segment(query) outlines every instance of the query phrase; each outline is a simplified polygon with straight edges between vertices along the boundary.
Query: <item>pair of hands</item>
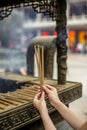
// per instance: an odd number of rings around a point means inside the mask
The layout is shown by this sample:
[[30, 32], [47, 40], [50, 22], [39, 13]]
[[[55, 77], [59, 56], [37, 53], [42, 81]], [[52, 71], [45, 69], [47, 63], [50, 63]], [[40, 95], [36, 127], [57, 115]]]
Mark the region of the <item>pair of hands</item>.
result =
[[43, 85], [42, 87], [43, 91], [41, 92], [39, 89], [38, 95], [37, 93], [33, 101], [34, 106], [37, 108], [40, 113], [48, 112], [46, 105], [45, 98], [45, 96], [48, 96], [49, 101], [51, 105], [55, 107], [55, 104], [58, 102], [60, 102], [57, 92], [57, 90], [53, 87], [49, 85]]

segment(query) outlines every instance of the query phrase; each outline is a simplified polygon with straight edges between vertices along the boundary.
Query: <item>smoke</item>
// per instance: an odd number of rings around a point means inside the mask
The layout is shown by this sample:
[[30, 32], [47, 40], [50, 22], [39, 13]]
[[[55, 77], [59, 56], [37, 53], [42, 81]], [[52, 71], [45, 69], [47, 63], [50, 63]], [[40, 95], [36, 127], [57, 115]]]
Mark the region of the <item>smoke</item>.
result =
[[0, 40], [1, 44], [0, 51], [0, 68], [4, 68], [6, 70], [13, 71], [14, 69], [19, 70], [20, 67], [26, 66], [26, 54], [24, 53], [27, 53], [22, 51], [21, 38], [23, 34], [22, 24], [23, 20], [23, 15], [22, 11], [17, 11], [19, 10], [15, 9], [10, 16], [2, 21], [0, 21]]
[[13, 71], [14, 69], [18, 70], [22, 67], [25, 67], [26, 65], [26, 52], [22, 52], [21, 50], [11, 49], [7, 49], [1, 48], [0, 51], [0, 68], [2, 68], [6, 70], [9, 69], [9, 71]]

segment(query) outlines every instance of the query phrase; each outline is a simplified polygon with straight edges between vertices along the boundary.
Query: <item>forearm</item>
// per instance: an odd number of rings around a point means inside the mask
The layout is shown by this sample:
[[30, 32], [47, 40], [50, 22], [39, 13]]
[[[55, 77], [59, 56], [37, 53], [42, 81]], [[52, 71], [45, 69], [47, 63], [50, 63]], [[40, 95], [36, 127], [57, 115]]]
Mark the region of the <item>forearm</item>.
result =
[[76, 130], [77, 130], [83, 125], [85, 121], [82, 120], [74, 113], [61, 102], [59, 103], [58, 101], [55, 105], [55, 107], [66, 121]]
[[48, 113], [46, 112], [41, 112], [40, 114], [42, 119], [45, 130], [56, 130], [56, 128], [53, 123]]

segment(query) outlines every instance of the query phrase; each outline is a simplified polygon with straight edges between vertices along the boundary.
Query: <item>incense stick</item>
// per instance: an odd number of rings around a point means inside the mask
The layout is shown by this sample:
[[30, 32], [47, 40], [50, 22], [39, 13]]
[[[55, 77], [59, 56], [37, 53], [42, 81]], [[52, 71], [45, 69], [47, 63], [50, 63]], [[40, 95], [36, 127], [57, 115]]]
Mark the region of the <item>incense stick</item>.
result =
[[42, 86], [44, 82], [44, 47], [42, 45]]
[[40, 74], [39, 63], [39, 59], [37, 51], [36, 46], [34, 46], [36, 59], [38, 71], [38, 76], [40, 81]]
[[38, 75], [39, 77], [41, 90], [42, 90], [42, 86], [44, 82], [44, 47], [42, 46], [43, 47], [37, 46], [38, 47], [34, 46], [36, 59], [37, 63], [38, 71]]

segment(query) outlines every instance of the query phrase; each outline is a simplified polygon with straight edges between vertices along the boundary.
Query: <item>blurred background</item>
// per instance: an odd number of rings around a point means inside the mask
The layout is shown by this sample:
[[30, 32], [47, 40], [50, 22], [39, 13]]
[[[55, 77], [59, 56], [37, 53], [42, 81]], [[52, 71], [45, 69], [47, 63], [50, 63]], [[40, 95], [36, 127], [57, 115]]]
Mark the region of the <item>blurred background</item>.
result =
[[[32, 7], [20, 7], [22, 8], [14, 9], [12, 13], [12, 14], [3, 20], [0, 20], [0, 62], [0, 68], [4, 68], [6, 69], [8, 68], [13, 69], [16, 67], [25, 66], [26, 62], [25, 60], [26, 58], [20, 58], [21, 56], [24, 57], [24, 52], [26, 52], [28, 46], [31, 40], [36, 36], [47, 36], [51, 35], [56, 36], [55, 28], [56, 24], [54, 20], [53, 22], [49, 17], [50, 16], [44, 16], [44, 14], [39, 14], [35, 13]], [[87, 0], [67, 0], [67, 9], [66, 13], [67, 17], [67, 27], [68, 37], [67, 41], [68, 49], [69, 53], [79, 53], [86, 54], [87, 52]], [[13, 58], [14, 55], [14, 60]], [[15, 60], [16, 57], [16, 62]], [[9, 63], [8, 61], [9, 58]], [[14, 63], [12, 62], [15, 61]]]
[[[33, 11], [32, 7], [20, 7], [22, 8], [14, 9], [12, 13], [12, 14], [3, 20], [0, 20], [0, 71], [2, 72], [11, 71], [16, 73], [19, 68], [22, 67], [26, 68], [26, 54], [27, 48], [32, 39], [36, 36], [55, 36], [57, 35], [55, 31], [56, 24], [54, 20], [53, 22], [49, 17], [45, 16], [42, 14], [38, 14]], [[70, 108], [74, 110], [79, 115], [84, 118], [87, 118], [87, 84], [86, 86], [87, 80], [87, 0], [67, 0], [67, 8], [66, 12], [67, 20], [67, 27], [68, 37], [67, 41], [68, 51], [68, 58], [67, 63], [68, 65], [67, 80], [76, 81], [81, 82], [83, 85], [83, 94], [82, 98], [79, 99], [70, 104]], [[54, 77], [56, 80], [56, 63], [55, 66], [55, 70]]]

